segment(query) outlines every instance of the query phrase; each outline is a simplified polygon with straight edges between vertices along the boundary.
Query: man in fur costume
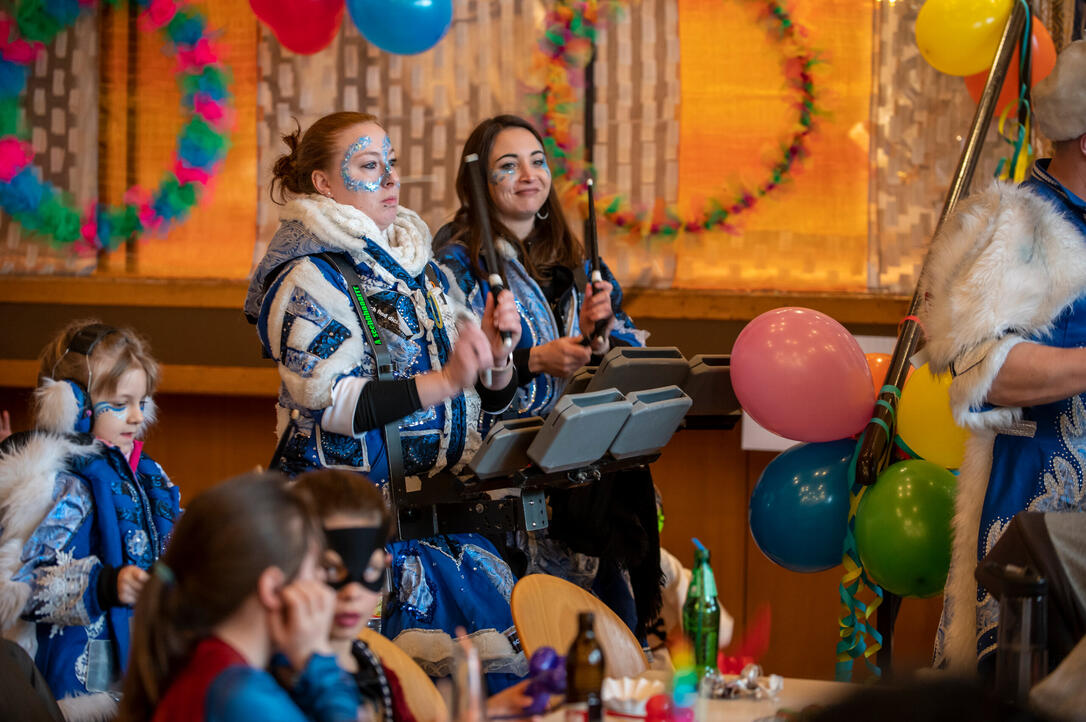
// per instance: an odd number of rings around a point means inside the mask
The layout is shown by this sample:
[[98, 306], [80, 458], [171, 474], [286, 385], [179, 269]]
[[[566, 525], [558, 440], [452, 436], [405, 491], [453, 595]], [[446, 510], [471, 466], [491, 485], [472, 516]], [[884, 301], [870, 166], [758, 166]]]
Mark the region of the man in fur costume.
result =
[[1034, 101], [1039, 128], [1054, 144], [1053, 158], [1037, 160], [1029, 179], [1017, 187], [1000, 182], [964, 201], [935, 238], [921, 284], [925, 301], [921, 317], [927, 336], [926, 350], [933, 372], [952, 371], [951, 402], [956, 421], [973, 431], [959, 475], [951, 565], [935, 652], [936, 664], [960, 673], [971, 673], [996, 650], [997, 601], [973, 579], [978, 560], [987, 554], [1017, 511], [1086, 511], [1086, 170], [1086, 41], [1077, 41], [1063, 51], [1052, 73], [1035, 88]]

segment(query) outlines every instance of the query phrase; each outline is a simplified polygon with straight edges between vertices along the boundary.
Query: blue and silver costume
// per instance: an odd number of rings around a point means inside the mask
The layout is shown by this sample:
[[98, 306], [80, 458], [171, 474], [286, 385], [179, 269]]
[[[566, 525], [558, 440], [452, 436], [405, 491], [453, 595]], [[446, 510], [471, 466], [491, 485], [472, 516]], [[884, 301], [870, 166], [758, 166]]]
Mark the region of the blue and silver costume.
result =
[[[66, 457], [64, 467], [50, 480], [28, 478], [27, 483], [51, 483], [52, 506], [22, 547], [21, 566], [11, 580], [29, 586], [30, 594], [22, 613], [23, 619], [36, 623], [36, 662], [57, 698], [118, 690], [120, 677], [127, 662], [132, 608], [115, 602], [114, 606], [103, 606], [103, 600], [117, 596], [115, 589], [100, 590], [100, 582], [116, 584], [116, 571], [131, 564], [148, 571], [164, 550], [179, 512], [179, 492], [156, 462], [142, 454], [134, 472], [121, 451], [100, 442], [88, 442]], [[35, 442], [71, 449], [72, 439], [34, 431]], [[10, 462], [12, 456], [5, 454], [3, 461]]]
[[[384, 489], [390, 476], [381, 428], [359, 433], [337, 433], [326, 428], [341, 380], [352, 377], [365, 382], [376, 377], [374, 354], [365, 339], [343, 278], [331, 265], [311, 255], [323, 252], [346, 253], [352, 259], [373, 312], [380, 337], [391, 353], [393, 378], [404, 379], [443, 367], [452, 352], [458, 316], [470, 311], [450, 301], [447, 276], [432, 262], [429, 231], [416, 214], [401, 208], [392, 226], [382, 232], [363, 212], [316, 195], [295, 199], [284, 208], [281, 225], [252, 279], [245, 313], [256, 322], [264, 350], [277, 362], [282, 382], [279, 398], [280, 418], [297, 411], [285, 442], [286, 471], [293, 474], [316, 468], [341, 468], [362, 472]], [[451, 672], [455, 629], [463, 626], [475, 639], [493, 687], [501, 687], [514, 677], [499, 679], [494, 674], [524, 675], [528, 667], [516, 641], [508, 599], [515, 579], [492, 545], [480, 535], [468, 534], [391, 543], [394, 597], [383, 612], [382, 630], [435, 677]], [[428, 475], [444, 469], [460, 470], [478, 449], [483, 415], [477, 393], [470, 389], [433, 407], [421, 409], [398, 422], [408, 488], [425, 483]]]
[[[527, 558], [525, 573], [548, 573], [592, 590], [619, 615], [637, 632], [657, 614], [661, 601], [658, 528], [651, 475], [642, 470], [604, 478], [590, 489], [550, 493], [552, 527], [542, 532], [519, 532], [509, 541]], [[519, 259], [515, 246], [501, 238], [496, 244], [503, 261], [505, 279], [516, 300], [523, 330], [517, 348], [523, 352], [563, 337], [581, 334], [579, 317], [591, 264], [583, 262], [584, 283], [572, 269], [551, 269], [556, 278], [559, 270], [572, 279], [569, 289], [551, 300]], [[480, 277], [465, 245], [449, 241], [455, 232], [451, 223], [438, 231], [438, 261], [455, 279], [457, 289], [468, 305], [481, 312], [491, 288], [485, 278]], [[519, 417], [546, 416], [564, 391], [569, 379], [541, 373], [520, 378], [521, 384], [508, 414]], [[609, 336], [612, 346], [643, 346], [649, 333], [637, 328], [622, 306], [622, 288], [608, 267], [601, 262], [601, 277], [612, 285], [611, 300], [615, 321]], [[607, 509], [603, 516], [591, 516], [587, 509]], [[616, 483], [624, 490], [618, 495], [611, 491]]]
[[986, 398], [1011, 348], [1025, 341], [1060, 348], [1086, 348], [1086, 201], [1074, 195], [1047, 172], [1048, 159], [1040, 159], [1023, 185], [998, 184], [965, 200], [937, 237], [925, 273], [926, 306], [921, 315], [928, 332], [927, 353], [936, 372], [948, 369], [955, 375], [950, 394], [956, 420], [973, 431], [959, 475], [951, 566], [945, 593], [944, 610], [936, 643], [936, 660], [964, 673], [995, 651], [999, 605], [987, 590], [976, 585], [972, 574], [978, 560], [988, 554], [1018, 511], [1086, 511], [1086, 394], [1025, 408], [997, 407]]

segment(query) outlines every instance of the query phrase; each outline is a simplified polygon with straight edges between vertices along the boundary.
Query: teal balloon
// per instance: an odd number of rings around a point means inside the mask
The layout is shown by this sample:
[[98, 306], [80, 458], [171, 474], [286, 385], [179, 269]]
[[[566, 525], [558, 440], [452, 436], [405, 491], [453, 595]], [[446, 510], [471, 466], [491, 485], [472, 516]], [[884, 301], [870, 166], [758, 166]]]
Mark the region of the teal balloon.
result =
[[901, 596], [929, 597], [943, 592], [949, 567], [951, 550], [951, 527], [956, 489], [956, 477], [942, 466], [923, 460], [910, 460], [895, 464], [882, 472], [874, 485], [865, 492], [858, 506], [855, 518], [854, 533], [861, 561], [871, 579], [885, 589]]
[[841, 562], [849, 509], [849, 488], [848, 469], [856, 444], [852, 439], [829, 442], [800, 444], [785, 451], [771, 461], [762, 473], [750, 499], [749, 518], [751, 533], [758, 547], [770, 560], [790, 570], [800, 572], [816, 572], [832, 568]]
[[367, 41], [390, 53], [407, 55], [421, 53], [431, 48], [443, 37], [450, 27], [453, 12], [452, 0], [345, 0], [351, 18]]

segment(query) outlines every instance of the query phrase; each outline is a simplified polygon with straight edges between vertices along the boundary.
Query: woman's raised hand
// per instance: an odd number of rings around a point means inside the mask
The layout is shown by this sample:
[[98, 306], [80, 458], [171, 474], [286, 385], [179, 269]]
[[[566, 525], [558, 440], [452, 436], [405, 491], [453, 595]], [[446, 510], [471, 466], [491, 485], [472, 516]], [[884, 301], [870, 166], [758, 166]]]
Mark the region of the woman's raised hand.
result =
[[470, 320], [464, 319], [457, 323], [459, 337], [455, 343], [452, 353], [441, 372], [450, 387], [450, 395], [454, 395], [463, 389], [474, 386], [480, 372], [490, 368], [494, 365], [490, 342], [480, 327]]
[[594, 284], [590, 282], [586, 287], [585, 295], [579, 317], [581, 331], [586, 337], [594, 332], [597, 321], [607, 320], [606, 326], [602, 329], [602, 333], [592, 342], [592, 352], [598, 354], [605, 353], [609, 346], [608, 335], [615, 324], [614, 313], [611, 303], [612, 284], [605, 281], [598, 281]]
[[532, 348], [529, 355], [529, 368], [532, 372], [541, 373], [560, 378], [566, 378], [589, 362], [592, 351], [581, 343], [581, 336], [561, 337], [555, 340]]
[[[512, 293], [506, 289], [499, 294], [496, 308], [493, 295], [488, 293], [481, 326], [490, 344], [493, 357], [493, 362], [496, 367], [505, 366], [507, 357], [519, 341], [521, 332], [520, 316], [515, 303], [515, 299]], [[507, 346], [501, 337], [503, 330], [511, 333], [511, 343]]]

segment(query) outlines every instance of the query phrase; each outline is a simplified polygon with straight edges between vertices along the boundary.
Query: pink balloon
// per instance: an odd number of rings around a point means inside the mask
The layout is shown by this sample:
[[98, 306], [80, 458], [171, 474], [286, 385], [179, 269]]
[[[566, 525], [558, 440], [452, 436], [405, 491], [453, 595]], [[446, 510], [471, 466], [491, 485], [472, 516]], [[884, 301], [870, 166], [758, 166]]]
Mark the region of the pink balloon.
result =
[[739, 334], [731, 354], [731, 378], [735, 392], [743, 408], [756, 421], [769, 430], [787, 438], [807, 442], [821, 442], [841, 439], [860, 432], [872, 416], [873, 404], [871, 374], [864, 354], [851, 334], [839, 323], [822, 313], [806, 308], [787, 307], [771, 310], [753, 319]]

